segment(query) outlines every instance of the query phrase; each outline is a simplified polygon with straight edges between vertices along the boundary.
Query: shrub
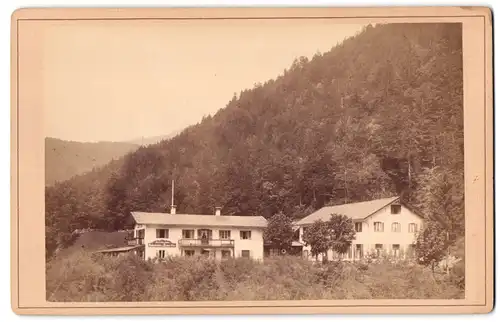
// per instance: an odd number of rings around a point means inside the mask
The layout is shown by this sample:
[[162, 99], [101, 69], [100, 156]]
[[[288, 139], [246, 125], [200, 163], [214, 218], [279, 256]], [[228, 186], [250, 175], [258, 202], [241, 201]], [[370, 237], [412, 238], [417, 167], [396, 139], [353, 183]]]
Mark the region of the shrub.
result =
[[459, 288], [463, 290], [465, 289], [465, 261], [462, 259], [453, 266], [450, 272], [450, 281]]
[[47, 281], [46, 285], [47, 301], [86, 301], [103, 300], [102, 294], [107, 294], [106, 283], [107, 285], [109, 277], [102, 263], [97, 263], [85, 252], [81, 251], [63, 259], [57, 259], [47, 265], [46, 273]]
[[169, 258], [161, 262], [144, 261], [133, 255], [114, 257], [90, 254], [83, 251], [66, 258], [55, 258], [47, 264], [47, 300], [54, 301], [95, 302], [100, 301], [152, 301], [253, 300], [307, 300], [330, 299], [390, 299], [463, 298], [465, 292], [461, 286], [460, 269], [458, 264], [450, 277], [438, 274], [433, 276], [431, 269], [405, 261], [392, 261], [382, 258], [370, 263], [336, 261], [324, 264], [311, 262], [298, 257], [288, 256], [272, 257], [259, 262], [243, 258], [230, 259], [219, 262], [206, 257]]

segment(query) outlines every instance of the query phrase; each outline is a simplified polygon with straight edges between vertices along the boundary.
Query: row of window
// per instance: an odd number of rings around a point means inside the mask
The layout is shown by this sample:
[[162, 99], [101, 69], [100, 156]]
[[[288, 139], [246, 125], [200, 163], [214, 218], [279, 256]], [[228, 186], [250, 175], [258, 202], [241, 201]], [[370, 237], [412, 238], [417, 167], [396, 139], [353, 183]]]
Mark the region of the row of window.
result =
[[[198, 238], [203, 239], [212, 239], [212, 230], [206, 229], [198, 229], [197, 234]], [[182, 239], [195, 239], [195, 229], [186, 229], [182, 231]], [[169, 229], [156, 229], [156, 238], [169, 238]], [[219, 239], [227, 240], [231, 239], [231, 230], [219, 230]], [[240, 233], [240, 239], [246, 240], [251, 239], [251, 230], [241, 230]]]
[[[402, 253], [402, 249], [400, 244], [392, 244], [387, 246], [391, 247], [384, 249], [384, 244], [375, 244], [375, 255], [380, 256], [385, 253], [395, 257], [399, 257], [403, 255]], [[353, 259], [351, 258], [359, 259], [365, 256], [363, 244], [353, 244], [345, 254], [334, 254], [334, 257], [336, 258]], [[415, 254], [415, 245], [409, 245], [405, 252], [405, 256], [409, 257], [413, 257]], [[302, 256], [307, 258], [309, 255], [309, 251], [304, 249]]]
[[[391, 255], [396, 256], [400, 256], [401, 254], [401, 248], [399, 244], [392, 244], [391, 248], [389, 250]], [[376, 255], [379, 256], [384, 252], [384, 245], [382, 244], [375, 244], [375, 247]], [[416, 247], [413, 245], [409, 245], [408, 251], [407, 251], [409, 255], [413, 256], [415, 251], [414, 247]]]
[[[377, 232], [383, 232], [384, 230], [384, 223], [382, 222], [374, 222], [374, 231]], [[391, 232], [401, 232], [401, 224], [397, 222], [393, 222], [391, 225]], [[416, 232], [418, 227], [416, 223], [409, 223], [408, 226], [408, 232], [412, 233]], [[359, 222], [355, 223], [355, 231], [358, 232], [362, 232], [363, 230], [363, 223]]]
[[[156, 257], [160, 259], [164, 259], [166, 256], [166, 251], [164, 250], [157, 250], [156, 253]], [[221, 257], [223, 258], [227, 258], [231, 257], [231, 251], [229, 250], [221, 250]], [[184, 256], [194, 256], [195, 254], [195, 250], [183, 250]], [[241, 250], [241, 257], [248, 258], [250, 257], [250, 250]], [[205, 255], [209, 256], [214, 253], [212, 253], [204, 250], [200, 254]]]

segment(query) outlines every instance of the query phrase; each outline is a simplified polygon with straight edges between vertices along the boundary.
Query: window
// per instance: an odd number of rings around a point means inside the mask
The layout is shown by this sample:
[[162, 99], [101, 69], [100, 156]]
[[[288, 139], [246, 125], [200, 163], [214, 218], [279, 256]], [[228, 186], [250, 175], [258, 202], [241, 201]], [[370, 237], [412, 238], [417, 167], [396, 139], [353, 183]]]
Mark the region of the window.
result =
[[374, 222], [374, 231], [377, 232], [383, 232], [384, 230], [384, 224], [381, 222]]
[[393, 244], [392, 247], [392, 255], [395, 257], [399, 257], [400, 253], [400, 245], [398, 244]]
[[227, 258], [231, 257], [231, 251], [227, 250], [222, 250], [221, 253], [222, 258]]
[[184, 255], [187, 256], [193, 256], [195, 255], [195, 251], [193, 250], [184, 250]]
[[136, 231], [137, 240], [137, 244], [140, 245], [144, 244], [145, 229], [141, 229]]
[[182, 238], [187, 239], [194, 239], [194, 230], [182, 230]]
[[363, 249], [362, 244], [356, 244], [355, 247], [356, 245], [355, 252], [355, 258], [358, 258], [359, 259], [363, 257]]
[[141, 230], [137, 230], [136, 233], [137, 238], [144, 238], [145, 234], [145, 230], [143, 229], [139, 229]]
[[395, 204], [391, 205], [391, 214], [400, 214], [401, 212], [401, 205], [400, 205]]
[[411, 233], [415, 233], [417, 230], [417, 224], [413, 223], [410, 223], [408, 226], [408, 231]]
[[199, 229], [197, 233], [198, 233], [198, 238], [201, 239], [212, 239], [212, 230], [206, 229]]
[[347, 258], [352, 259], [353, 253], [353, 245], [351, 245], [348, 250], [347, 257]]
[[[303, 227], [302, 230], [302, 234], [303, 235], [299, 236], [299, 240], [303, 240], [304, 237], [308, 228], [309, 227]], [[299, 233], [300, 235], [300, 231], [299, 229]]]
[[355, 231], [358, 232], [362, 232], [362, 223], [360, 222], [356, 222], [355, 225]]
[[169, 230], [167, 229], [156, 229], [156, 238], [169, 238]]
[[251, 231], [240, 231], [240, 239], [251, 239]]
[[250, 256], [250, 251], [248, 250], [242, 250], [241, 252], [241, 256], [245, 258], [249, 258]]
[[231, 231], [229, 230], [220, 230], [219, 233], [219, 238], [222, 239], [226, 240], [231, 238]]
[[160, 259], [161, 259], [165, 258], [165, 250], [158, 250], [156, 253], [156, 257]]
[[383, 244], [376, 244], [375, 247], [376, 255], [379, 256], [382, 254], [383, 250]]
[[407, 254], [409, 258], [414, 258], [415, 256], [415, 244], [412, 244], [408, 245], [408, 247]]
[[393, 222], [391, 226], [391, 231], [394, 232], [401, 232], [401, 227], [400, 223], [396, 222]]

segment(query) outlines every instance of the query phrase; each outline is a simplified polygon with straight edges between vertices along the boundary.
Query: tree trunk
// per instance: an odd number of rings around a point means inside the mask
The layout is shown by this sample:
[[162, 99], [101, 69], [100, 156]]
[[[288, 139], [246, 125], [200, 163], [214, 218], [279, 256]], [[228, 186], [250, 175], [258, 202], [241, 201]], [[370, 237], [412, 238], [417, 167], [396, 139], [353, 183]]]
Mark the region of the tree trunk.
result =
[[408, 188], [411, 188], [411, 182], [412, 178], [411, 169], [411, 159], [409, 155], [408, 158], [408, 162], [407, 160], [408, 164]]
[[344, 203], [347, 204], [348, 195], [347, 180], [347, 171], [345, 167], [344, 172], [344, 188], [345, 192], [344, 199]]

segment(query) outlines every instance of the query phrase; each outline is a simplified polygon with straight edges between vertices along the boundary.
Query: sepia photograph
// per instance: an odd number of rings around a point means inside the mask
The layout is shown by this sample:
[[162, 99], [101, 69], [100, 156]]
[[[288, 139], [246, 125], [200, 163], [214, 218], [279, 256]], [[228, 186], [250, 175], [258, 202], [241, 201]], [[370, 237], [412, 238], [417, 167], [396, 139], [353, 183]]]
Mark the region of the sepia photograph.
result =
[[24, 21], [16, 26], [25, 36], [19, 40], [18, 51], [33, 54], [19, 57], [19, 64], [35, 72], [40, 83], [32, 82], [44, 107], [37, 129], [43, 133], [43, 146], [37, 149], [44, 159], [36, 163], [43, 175], [44, 267], [45, 301], [51, 303], [158, 302], [354, 300], [465, 300], [470, 252], [466, 257], [466, 234], [470, 228], [466, 216], [464, 65], [464, 23], [443, 21], [419, 22], [335, 19], [317, 17], [313, 19], [101, 19]]

